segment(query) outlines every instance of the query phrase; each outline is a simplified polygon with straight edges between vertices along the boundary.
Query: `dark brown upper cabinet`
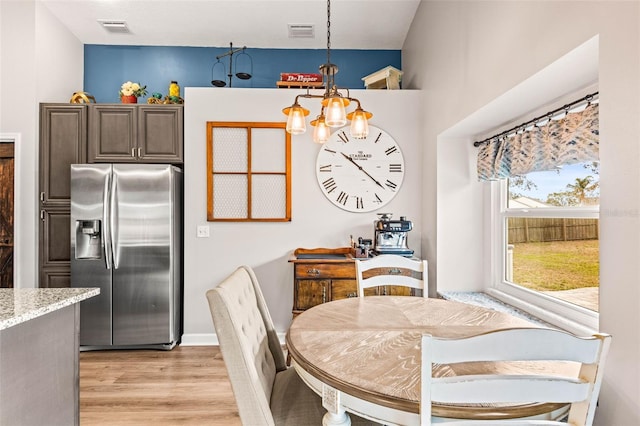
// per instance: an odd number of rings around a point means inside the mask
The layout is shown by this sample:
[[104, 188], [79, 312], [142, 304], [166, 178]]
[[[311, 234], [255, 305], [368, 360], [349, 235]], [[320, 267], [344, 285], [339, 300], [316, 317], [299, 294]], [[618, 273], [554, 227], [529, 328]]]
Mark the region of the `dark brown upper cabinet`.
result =
[[183, 164], [183, 105], [131, 105], [109, 104], [91, 104], [89, 108], [89, 130], [88, 163], [120, 162], [118, 163], [130, 162]]

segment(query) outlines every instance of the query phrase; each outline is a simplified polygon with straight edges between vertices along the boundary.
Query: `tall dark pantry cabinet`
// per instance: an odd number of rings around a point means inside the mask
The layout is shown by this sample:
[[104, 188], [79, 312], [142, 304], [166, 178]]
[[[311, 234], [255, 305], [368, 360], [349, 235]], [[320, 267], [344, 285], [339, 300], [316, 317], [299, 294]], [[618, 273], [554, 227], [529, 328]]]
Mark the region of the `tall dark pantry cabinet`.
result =
[[85, 105], [63, 104], [40, 104], [39, 204], [39, 287], [70, 287], [70, 165], [74, 163], [86, 163], [87, 129], [87, 109]]
[[128, 162], [183, 165], [183, 105], [66, 104], [58, 103], [41, 103], [40, 108], [39, 198], [39, 287], [70, 287], [70, 164]]

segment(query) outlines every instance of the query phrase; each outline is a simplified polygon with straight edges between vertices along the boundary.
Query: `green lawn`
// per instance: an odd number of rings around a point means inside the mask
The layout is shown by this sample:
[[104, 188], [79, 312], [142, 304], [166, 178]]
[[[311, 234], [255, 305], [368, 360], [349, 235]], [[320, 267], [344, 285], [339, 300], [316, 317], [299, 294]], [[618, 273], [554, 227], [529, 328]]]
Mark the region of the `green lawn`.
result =
[[599, 286], [599, 240], [594, 240], [574, 241], [521, 243], [514, 244], [513, 259], [513, 274], [514, 282], [524, 287], [540, 291], [549, 291], [568, 290], [578, 288]]

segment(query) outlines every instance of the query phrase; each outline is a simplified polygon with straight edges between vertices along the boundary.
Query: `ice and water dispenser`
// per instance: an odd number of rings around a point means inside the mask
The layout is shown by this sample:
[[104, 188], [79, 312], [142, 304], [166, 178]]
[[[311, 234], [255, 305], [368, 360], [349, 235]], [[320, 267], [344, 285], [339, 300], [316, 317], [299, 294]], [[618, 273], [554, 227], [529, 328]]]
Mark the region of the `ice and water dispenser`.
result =
[[101, 220], [76, 220], [76, 234], [75, 257], [77, 259], [101, 259]]

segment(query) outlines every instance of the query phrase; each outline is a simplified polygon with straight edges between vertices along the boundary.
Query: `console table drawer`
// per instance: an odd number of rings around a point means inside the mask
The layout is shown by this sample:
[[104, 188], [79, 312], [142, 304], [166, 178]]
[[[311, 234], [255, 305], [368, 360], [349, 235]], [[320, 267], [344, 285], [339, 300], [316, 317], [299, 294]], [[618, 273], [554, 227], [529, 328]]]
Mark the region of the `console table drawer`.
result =
[[331, 290], [331, 300], [337, 300], [352, 297], [357, 297], [357, 281], [352, 279], [341, 279], [339, 280], [333, 280]]
[[300, 263], [295, 265], [295, 278], [348, 278], [353, 279], [355, 276], [355, 266], [353, 262], [349, 263]]

